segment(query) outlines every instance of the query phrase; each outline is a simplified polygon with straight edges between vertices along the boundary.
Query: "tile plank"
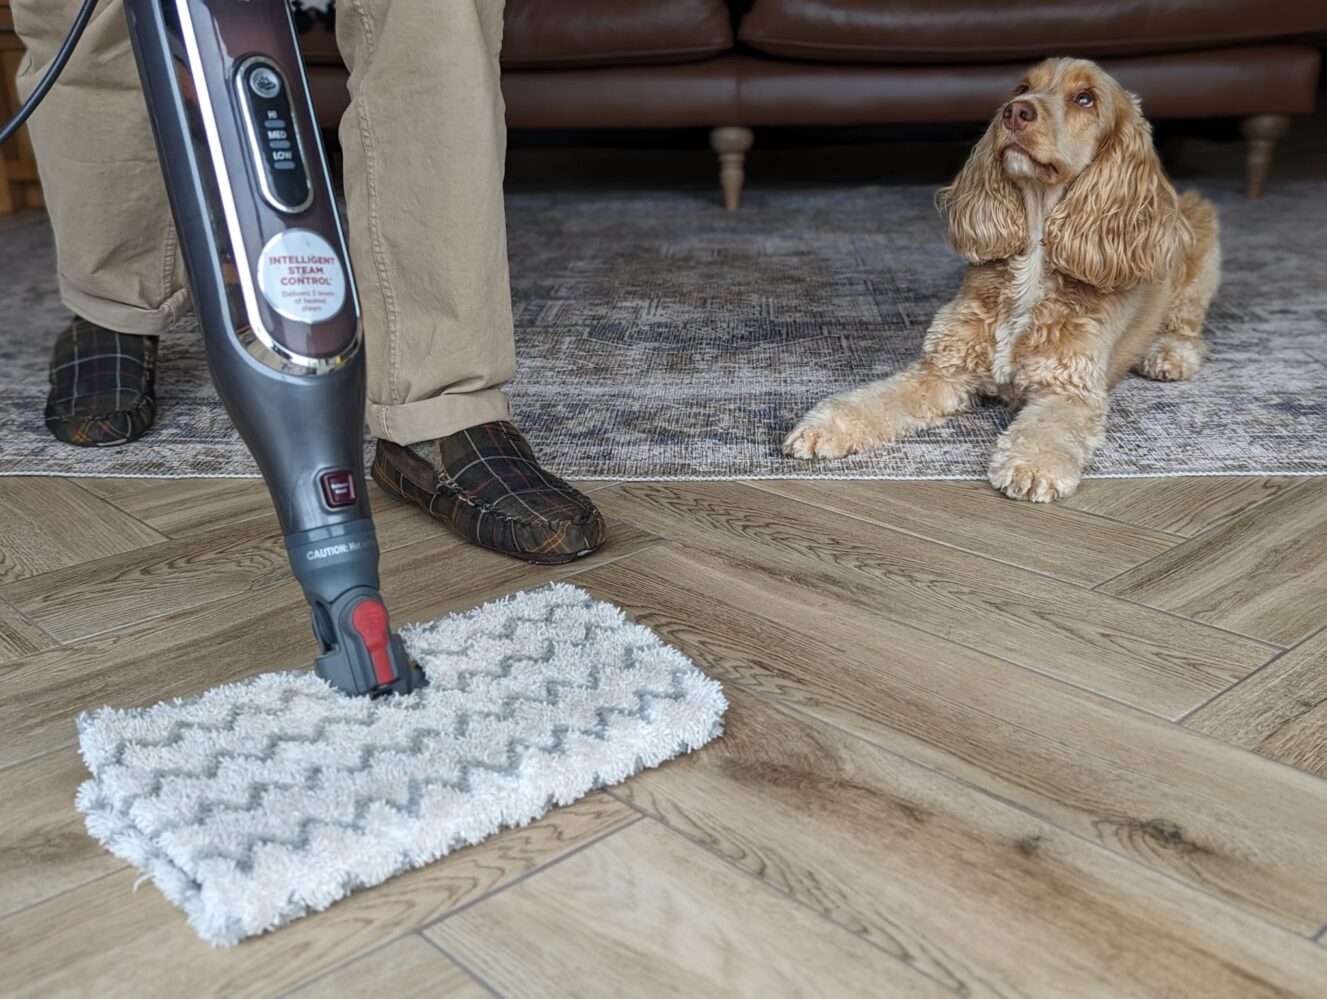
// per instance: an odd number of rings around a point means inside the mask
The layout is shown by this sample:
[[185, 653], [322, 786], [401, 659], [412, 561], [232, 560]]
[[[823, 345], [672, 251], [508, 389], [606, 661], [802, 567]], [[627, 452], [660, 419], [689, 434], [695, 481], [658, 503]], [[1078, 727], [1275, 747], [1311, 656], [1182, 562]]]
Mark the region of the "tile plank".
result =
[[725, 735], [701, 751], [633, 778], [617, 791], [647, 813], [717, 852], [951, 987], [973, 995], [1189, 995], [1241, 997], [1317, 993], [1327, 977], [1327, 952], [1310, 942], [954, 781], [843, 733], [818, 725], [734, 687]]
[[275, 529], [259, 533], [248, 524], [241, 523], [70, 567], [0, 586], [0, 595], [61, 642], [69, 643], [131, 624], [137, 624], [241, 593], [254, 594], [291, 579], [286, 555]]
[[765, 480], [749, 484], [829, 510], [833, 510], [1078, 584], [1096, 585], [1172, 547], [1178, 539], [1149, 529], [1122, 524], [1055, 504], [1012, 503], [983, 482], [881, 481], [836, 482], [831, 492], [815, 480]]
[[904, 622], [1027, 667], [1168, 717], [1176, 717], [1239, 680], [1271, 657], [1274, 651], [1263, 645], [863, 521], [846, 519], [770, 493], [730, 483], [641, 483], [599, 493], [601, 507], [651, 530], [739, 562], [758, 563], [834, 595], [848, 604]]
[[133, 891], [137, 870], [124, 869], [0, 921], [0, 976], [8, 995], [37, 997], [83, 993], [94, 982], [98, 996], [169, 996], [272, 995], [301, 983], [430, 922], [606, 834], [639, 819], [630, 809], [599, 791], [522, 828], [509, 830], [422, 868], [401, 874], [374, 888], [356, 892], [325, 910], [233, 948], [212, 949], [198, 939], [181, 913], [150, 886]]
[[1312, 479], [1234, 519], [1176, 547], [1158, 558], [1106, 584], [1102, 589], [1134, 601], [1287, 647], [1306, 637], [1327, 622], [1327, 478]]
[[5, 510], [0, 522], [0, 583], [9, 583], [162, 542], [166, 538], [109, 503], [86, 492], [68, 479], [0, 476], [0, 509]]
[[744, 996], [943, 996], [949, 991], [843, 928], [835, 926], [654, 822], [641, 822], [424, 931], [504, 994], [614, 998], [631, 995]]
[[86, 833], [83, 818], [74, 808], [75, 793], [88, 774], [76, 750], [70, 746], [0, 771], [0, 897], [0, 918], [125, 867], [125, 863], [108, 853]]
[[721, 679], [802, 709], [820, 720], [956, 777], [1119, 853], [1302, 933], [1313, 933], [1327, 918], [1327, 860], [1319, 846], [1327, 821], [1327, 784], [1127, 707], [876, 616], [784, 579], [677, 545], [586, 573], [577, 582], [597, 597], [615, 602]]
[[1251, 476], [1191, 476], [1155, 478], [1096, 478], [1085, 480], [1078, 493], [1056, 505], [1160, 531], [1191, 537], [1222, 521], [1244, 512], [1302, 482], [1303, 478], [1292, 476], [1269, 477]]
[[1225, 742], [1327, 778], [1327, 629], [1290, 651], [1236, 687], [1199, 709], [1184, 722], [1188, 727]]

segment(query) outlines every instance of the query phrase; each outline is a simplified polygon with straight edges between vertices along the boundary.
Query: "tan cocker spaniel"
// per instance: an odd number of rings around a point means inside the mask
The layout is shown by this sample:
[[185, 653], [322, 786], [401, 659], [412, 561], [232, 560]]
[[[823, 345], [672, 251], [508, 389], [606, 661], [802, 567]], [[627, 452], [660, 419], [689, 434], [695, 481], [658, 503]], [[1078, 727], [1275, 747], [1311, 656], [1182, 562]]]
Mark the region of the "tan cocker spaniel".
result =
[[1201, 326], [1219, 280], [1218, 222], [1212, 205], [1192, 191], [1179, 197], [1163, 172], [1136, 99], [1091, 61], [1052, 58], [1035, 67], [998, 113], [954, 182], [939, 192], [936, 203], [948, 221], [950, 244], [970, 265], [958, 296], [938, 312], [925, 337], [921, 360], [890, 378], [823, 400], [804, 417], [784, 442], [784, 452], [803, 459], [836, 457], [881, 446], [970, 408], [980, 396], [999, 396], [1022, 407], [996, 444], [988, 468], [989, 482], [1012, 498], [1046, 501], [1071, 495], [1105, 431], [1109, 389], [1130, 370], [1163, 382], [1192, 377], [1205, 355]]

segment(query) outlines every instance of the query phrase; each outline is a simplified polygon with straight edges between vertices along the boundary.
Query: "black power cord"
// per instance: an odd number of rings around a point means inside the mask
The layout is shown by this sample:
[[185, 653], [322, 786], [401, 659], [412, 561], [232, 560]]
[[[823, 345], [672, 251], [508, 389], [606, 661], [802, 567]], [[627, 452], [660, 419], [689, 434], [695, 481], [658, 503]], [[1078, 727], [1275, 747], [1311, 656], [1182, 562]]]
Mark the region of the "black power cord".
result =
[[93, 13], [97, 0], [84, 0], [72, 26], [53, 62], [35, 89], [23, 103], [14, 117], [0, 129], [0, 146], [9, 140], [25, 122], [48, 93], [67, 64]]

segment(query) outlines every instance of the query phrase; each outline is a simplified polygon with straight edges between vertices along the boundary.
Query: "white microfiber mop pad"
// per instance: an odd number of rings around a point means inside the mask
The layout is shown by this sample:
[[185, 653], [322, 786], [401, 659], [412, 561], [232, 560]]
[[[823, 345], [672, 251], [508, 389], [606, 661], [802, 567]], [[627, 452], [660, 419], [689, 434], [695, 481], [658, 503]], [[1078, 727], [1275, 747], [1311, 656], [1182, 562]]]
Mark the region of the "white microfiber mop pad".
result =
[[309, 672], [272, 673], [214, 689], [198, 697], [137, 710], [102, 709], [78, 718], [81, 753], [92, 775], [76, 796], [90, 833], [118, 856], [140, 868], [186, 915], [203, 940], [224, 946], [326, 907], [357, 888], [373, 885], [578, 798], [706, 743], [720, 733], [726, 702], [719, 685], [643, 626], [627, 621], [620, 610], [566, 584], [557, 584], [402, 631], [406, 645], [430, 678], [430, 686], [415, 694], [377, 700], [346, 698]]

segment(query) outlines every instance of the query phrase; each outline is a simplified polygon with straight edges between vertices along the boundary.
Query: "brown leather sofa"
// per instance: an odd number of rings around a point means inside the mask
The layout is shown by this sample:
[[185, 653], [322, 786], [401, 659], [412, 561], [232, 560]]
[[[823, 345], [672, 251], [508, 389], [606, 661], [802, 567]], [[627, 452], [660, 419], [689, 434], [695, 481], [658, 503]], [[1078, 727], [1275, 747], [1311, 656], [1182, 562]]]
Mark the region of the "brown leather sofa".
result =
[[[1030, 63], [1048, 55], [1079, 55], [1096, 59], [1141, 98], [1151, 118], [1239, 117], [1248, 143], [1248, 194], [1256, 198], [1262, 190], [1276, 141], [1287, 128], [1289, 116], [1315, 110], [1321, 54], [1304, 37], [1327, 29], [1325, 0], [507, 0], [503, 63], [508, 125], [513, 128], [710, 127], [728, 207], [739, 204], [746, 155], [758, 127], [984, 121]], [[346, 106], [344, 76], [327, 23], [320, 20], [303, 35], [320, 118], [332, 125]]]

